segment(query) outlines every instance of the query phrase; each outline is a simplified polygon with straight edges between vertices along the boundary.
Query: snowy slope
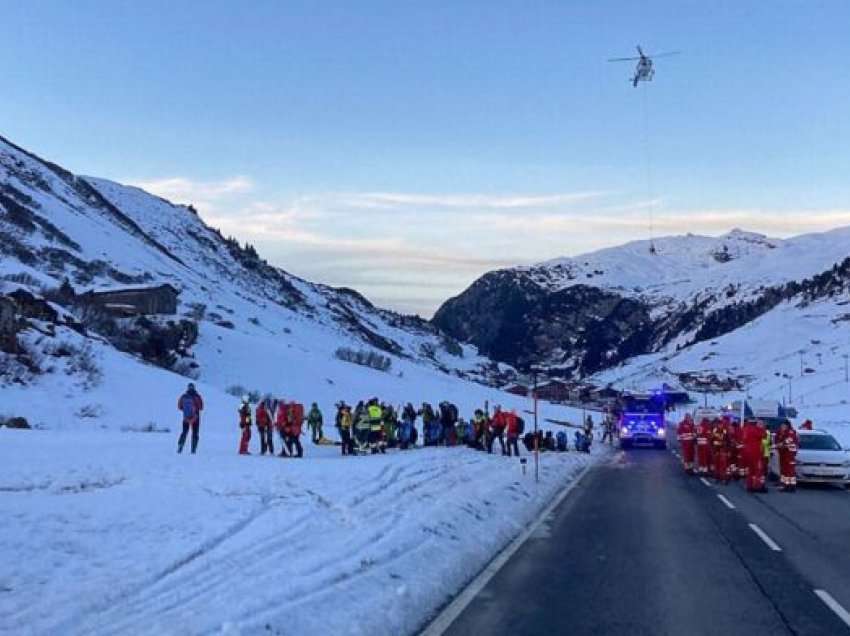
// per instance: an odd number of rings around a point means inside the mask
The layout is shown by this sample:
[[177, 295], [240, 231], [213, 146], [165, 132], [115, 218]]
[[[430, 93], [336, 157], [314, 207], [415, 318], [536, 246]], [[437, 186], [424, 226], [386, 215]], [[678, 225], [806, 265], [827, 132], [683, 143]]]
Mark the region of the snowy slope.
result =
[[[656, 388], [663, 382], [691, 390], [699, 400], [718, 406], [744, 396], [754, 399], [775, 401], [796, 406], [800, 421], [809, 417], [820, 427], [831, 431], [846, 447], [850, 449], [850, 387], [847, 364], [850, 352], [847, 321], [850, 316], [850, 297], [823, 300], [801, 307], [793, 301], [784, 303], [747, 325], [721, 337], [699, 343], [678, 351], [667, 349], [662, 352], [634, 358], [621, 365], [593, 376], [592, 381], [637, 390]], [[695, 379], [730, 380], [741, 388], [721, 391], [709, 386], [703, 393]]]
[[[339, 346], [379, 352], [395, 359], [393, 373], [401, 372], [410, 365], [481, 379], [493, 366], [470, 346], [460, 347], [426, 321], [377, 309], [355, 292], [309, 283], [266, 264], [253, 250], [226, 239], [205, 224], [191, 208], [175, 205], [138, 189], [95, 178], [78, 177], [19, 148], [0, 138], [0, 272], [0, 293], [23, 287], [37, 296], [68, 277], [78, 294], [89, 290], [169, 283], [180, 290], [178, 317], [199, 320], [199, 344], [191, 353], [200, 379], [218, 382], [221, 389], [236, 383], [264, 391], [299, 388], [334, 380], [326, 369], [346, 367], [332, 358]], [[237, 365], [228, 356], [239, 358]]]
[[[544, 454], [538, 485], [515, 459], [465, 449], [419, 449], [370, 457], [342, 458], [337, 447], [306, 444], [303, 460], [239, 456], [235, 387], [319, 405], [325, 416], [325, 435], [334, 440], [333, 404], [376, 396], [391, 403], [451, 400], [465, 417], [488, 402], [520, 411], [530, 408], [528, 401], [474, 381], [512, 372], [483, 358], [470, 345], [459, 346], [427, 322], [379, 310], [354, 292], [309, 283], [265, 264], [253, 251], [221, 237], [189, 209], [112, 182], [76, 176], [0, 139], [0, 294], [29, 293], [18, 352], [0, 353], [0, 417], [25, 416], [35, 431], [0, 430], [0, 634], [403, 634], [416, 632], [436, 610], [533, 519], [583, 467], [607, 454]], [[198, 336], [179, 370], [192, 373], [205, 402], [198, 456], [175, 454], [179, 420], [176, 402], [189, 378], [120, 350], [96, 322], [84, 322], [76, 305], [60, 305], [50, 293], [67, 276], [76, 291], [168, 283], [180, 289], [177, 319], [198, 321]], [[333, 355], [340, 346], [379, 352], [393, 359], [389, 373], [341, 361]], [[576, 421], [583, 414], [544, 404], [540, 416]]]
[[780, 240], [738, 230], [719, 237], [689, 235], [660, 238], [654, 242], [657, 252], [651, 255], [649, 241], [639, 241], [589, 254], [488, 273], [459, 296], [444, 303], [433, 321], [458, 339], [476, 344], [482, 352], [507, 363], [527, 366], [528, 360], [545, 363], [554, 373], [570, 376], [586, 376], [619, 364], [635, 356], [671, 348], [680, 348], [736, 330], [795, 293], [794, 285], [801, 285], [841, 264], [850, 253], [850, 228]]

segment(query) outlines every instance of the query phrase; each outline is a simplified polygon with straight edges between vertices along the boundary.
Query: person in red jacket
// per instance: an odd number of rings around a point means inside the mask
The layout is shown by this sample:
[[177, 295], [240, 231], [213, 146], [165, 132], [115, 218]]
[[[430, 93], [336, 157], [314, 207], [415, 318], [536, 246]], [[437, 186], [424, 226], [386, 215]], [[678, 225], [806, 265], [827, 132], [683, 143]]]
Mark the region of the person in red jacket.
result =
[[507, 436], [507, 455], [511, 456], [511, 450], [513, 447], [513, 454], [518, 457], [520, 454], [518, 446], [518, 439], [522, 433], [521, 426], [521, 419], [517, 416], [515, 412], [511, 411], [510, 413], [505, 413], [506, 428]]
[[728, 483], [730, 477], [729, 468], [729, 432], [725, 419], [716, 419], [712, 431], [712, 450], [714, 477], [717, 481]]
[[709, 474], [711, 433], [712, 429], [708, 418], [703, 418], [698, 426], [696, 430], [696, 449], [697, 471], [700, 475]]
[[288, 406], [284, 400], [276, 400], [276, 404], [273, 416], [274, 425], [277, 430], [281, 440], [281, 451], [279, 454], [280, 457], [287, 457], [286, 446], [286, 433]]
[[177, 407], [182, 413], [183, 418], [182, 423], [182, 431], [178, 441], [178, 454], [182, 452], [190, 427], [192, 431], [191, 450], [192, 455], [196, 453], [199, 439], [199, 433], [200, 415], [203, 408], [203, 401], [199, 393], [197, 392], [193, 383], [189, 383], [186, 391], [178, 400]]
[[293, 402], [286, 405], [286, 412], [284, 430], [286, 446], [290, 457], [303, 457], [303, 448], [300, 441], [300, 437], [304, 420], [304, 409], [302, 404]]
[[261, 456], [268, 452], [274, 455], [273, 432], [272, 418], [273, 406], [273, 401], [270, 399], [260, 401], [256, 408], [256, 423], [261, 444]]
[[506, 418], [506, 413], [502, 411], [499, 405], [494, 406], [494, 413], [489, 422], [489, 433], [487, 443], [488, 449], [488, 453], [492, 453], [494, 440], [498, 438], [503, 455], [507, 454], [504, 439], [504, 434], [507, 423]]
[[730, 463], [729, 468], [731, 477], [736, 480], [740, 479], [742, 475], [742, 466], [743, 462], [741, 456], [742, 452], [741, 429], [740, 421], [733, 419], [729, 419], [729, 426]]
[[764, 455], [763, 449], [765, 436], [769, 434], [764, 427], [754, 420], [747, 420], [742, 427], [743, 458], [747, 468], [746, 487], [749, 492], [765, 492]]
[[686, 473], [693, 474], [694, 470], [695, 452], [695, 447], [696, 443], [694, 422], [690, 414], [687, 414], [682, 422], [678, 423], [677, 436], [680, 446], [683, 466]]
[[242, 397], [242, 402], [238, 412], [239, 414], [239, 424], [241, 431], [241, 435], [239, 449], [239, 454], [244, 455], [250, 454], [249, 450], [249, 443], [251, 438], [252, 416], [251, 410], [249, 402], [249, 397], [246, 395]]
[[813, 423], [810, 419], [806, 419], [801, 426], [801, 430], [812, 430], [813, 428]]
[[796, 456], [799, 445], [799, 437], [790, 422], [787, 420], [780, 425], [779, 430], [776, 435], [776, 445], [778, 453], [780, 473], [781, 489], [786, 492], [792, 492], [796, 490]]

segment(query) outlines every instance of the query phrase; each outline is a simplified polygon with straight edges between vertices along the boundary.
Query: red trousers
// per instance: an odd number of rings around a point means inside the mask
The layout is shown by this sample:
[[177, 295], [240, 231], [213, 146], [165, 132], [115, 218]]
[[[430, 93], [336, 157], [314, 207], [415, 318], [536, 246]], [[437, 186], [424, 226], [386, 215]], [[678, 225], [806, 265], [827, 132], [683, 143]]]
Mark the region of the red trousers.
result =
[[780, 472], [780, 481], [785, 486], [796, 486], [796, 452], [793, 452], [780, 449], [778, 452]]
[[248, 454], [248, 450], [249, 444], [251, 437], [251, 426], [245, 426], [242, 431], [239, 448], [239, 454]]
[[752, 454], [748, 459], [747, 465], [748, 469], [747, 475], [746, 486], [748, 491], [757, 491], [762, 490], [765, 486], [765, 461], [762, 453]]
[[728, 450], [715, 448], [713, 453], [714, 461], [714, 479], [726, 481], [729, 479], [729, 454]]
[[680, 443], [682, 456], [683, 465], [686, 471], [692, 471], [694, 466], [696, 452], [694, 440], [685, 440]]
[[699, 473], [703, 474], [708, 473], [710, 461], [710, 449], [708, 444], [701, 444], [697, 443], [696, 451], [697, 469]]

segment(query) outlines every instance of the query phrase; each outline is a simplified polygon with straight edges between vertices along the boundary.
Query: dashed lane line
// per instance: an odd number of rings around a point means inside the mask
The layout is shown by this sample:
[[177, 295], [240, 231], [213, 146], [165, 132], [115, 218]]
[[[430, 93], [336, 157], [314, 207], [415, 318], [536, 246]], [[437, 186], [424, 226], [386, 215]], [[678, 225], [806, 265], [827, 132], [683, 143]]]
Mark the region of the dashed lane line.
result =
[[712, 484], [704, 477], [700, 477], [700, 481], [706, 486], [708, 487], [712, 487]]
[[736, 506], [727, 498], [722, 494], [718, 494], [717, 496], [726, 507], [731, 510], [735, 510]]
[[850, 628], [850, 613], [826, 591], [821, 589], [815, 589], [814, 593]]
[[748, 523], [749, 527], [755, 532], [770, 549], [777, 552], [781, 552], [782, 548], [770, 537], [757, 525], [753, 523]]

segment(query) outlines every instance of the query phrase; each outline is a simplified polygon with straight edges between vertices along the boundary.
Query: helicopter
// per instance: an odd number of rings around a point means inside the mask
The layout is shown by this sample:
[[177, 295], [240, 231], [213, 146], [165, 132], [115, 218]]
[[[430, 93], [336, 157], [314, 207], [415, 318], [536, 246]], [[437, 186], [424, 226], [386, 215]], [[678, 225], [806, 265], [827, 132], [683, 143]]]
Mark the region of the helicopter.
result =
[[655, 71], [653, 67], [653, 59], [656, 58], [680, 54], [679, 50], [651, 55], [645, 55], [640, 46], [641, 45], [637, 45], [638, 57], [610, 58], [608, 62], [634, 61], [638, 62], [635, 69], [635, 73], [631, 81], [633, 86], [637, 88], [639, 81], [650, 81], [654, 78]]

